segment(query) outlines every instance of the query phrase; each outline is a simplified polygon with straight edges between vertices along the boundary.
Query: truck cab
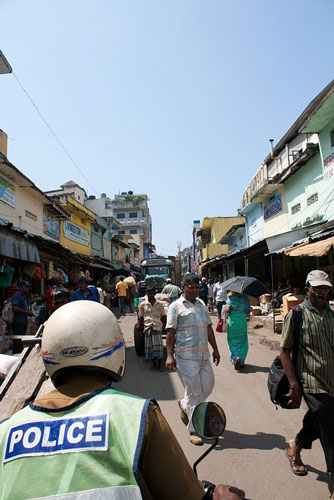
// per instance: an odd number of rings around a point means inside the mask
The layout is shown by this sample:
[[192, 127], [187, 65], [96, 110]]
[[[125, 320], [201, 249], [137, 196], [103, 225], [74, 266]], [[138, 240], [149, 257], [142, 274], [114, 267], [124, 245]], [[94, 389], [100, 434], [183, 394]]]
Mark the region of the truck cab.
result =
[[150, 258], [142, 261], [141, 266], [146, 286], [150, 285], [155, 287], [157, 293], [161, 292], [164, 286], [165, 282], [167, 278], [171, 278], [173, 281], [173, 268], [174, 264], [173, 264], [172, 260], [165, 258]]

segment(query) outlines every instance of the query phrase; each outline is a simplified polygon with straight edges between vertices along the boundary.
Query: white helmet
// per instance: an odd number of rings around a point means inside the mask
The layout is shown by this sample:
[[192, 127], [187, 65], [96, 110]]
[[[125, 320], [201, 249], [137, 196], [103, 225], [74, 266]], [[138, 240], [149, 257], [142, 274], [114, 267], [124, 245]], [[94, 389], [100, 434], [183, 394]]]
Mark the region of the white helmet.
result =
[[122, 333], [116, 318], [108, 308], [101, 304], [89, 301], [79, 300], [64, 305], [53, 313], [44, 325], [42, 341], [42, 357], [46, 370], [55, 386], [59, 385], [62, 381], [62, 376], [74, 368], [104, 373], [115, 381], [119, 381], [123, 376], [125, 368], [125, 346]]

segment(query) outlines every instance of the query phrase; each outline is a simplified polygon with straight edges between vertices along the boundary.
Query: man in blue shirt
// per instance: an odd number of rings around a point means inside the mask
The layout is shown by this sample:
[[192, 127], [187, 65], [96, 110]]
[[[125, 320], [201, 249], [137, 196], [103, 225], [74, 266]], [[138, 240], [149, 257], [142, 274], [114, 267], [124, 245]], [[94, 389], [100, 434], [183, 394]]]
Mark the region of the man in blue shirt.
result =
[[[12, 296], [12, 306], [14, 314], [13, 325], [13, 335], [25, 335], [27, 329], [28, 321], [28, 317], [34, 314], [29, 310], [28, 295], [29, 296], [31, 284], [28, 281], [22, 280], [17, 283], [19, 290]], [[23, 344], [21, 340], [13, 340], [13, 354], [20, 353], [23, 349]]]
[[100, 299], [98, 291], [96, 287], [94, 286], [90, 286], [88, 287], [89, 280], [85, 277], [81, 277], [79, 280], [79, 288], [73, 292], [70, 300], [72, 301], [81, 300], [87, 300], [94, 301], [99, 303]]

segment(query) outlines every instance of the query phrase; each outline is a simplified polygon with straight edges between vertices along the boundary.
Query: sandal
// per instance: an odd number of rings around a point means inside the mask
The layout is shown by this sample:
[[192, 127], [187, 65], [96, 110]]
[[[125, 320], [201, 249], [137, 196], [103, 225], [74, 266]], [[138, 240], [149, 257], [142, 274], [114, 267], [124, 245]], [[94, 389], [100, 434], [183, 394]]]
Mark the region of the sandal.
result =
[[307, 475], [307, 470], [301, 459], [300, 455], [293, 455], [289, 454], [289, 452], [290, 448], [286, 450], [286, 454], [290, 464], [291, 469], [294, 474], [298, 476], [303, 476]]
[[239, 370], [241, 363], [241, 358], [239, 357], [237, 357], [235, 361], [234, 368], [235, 370]]

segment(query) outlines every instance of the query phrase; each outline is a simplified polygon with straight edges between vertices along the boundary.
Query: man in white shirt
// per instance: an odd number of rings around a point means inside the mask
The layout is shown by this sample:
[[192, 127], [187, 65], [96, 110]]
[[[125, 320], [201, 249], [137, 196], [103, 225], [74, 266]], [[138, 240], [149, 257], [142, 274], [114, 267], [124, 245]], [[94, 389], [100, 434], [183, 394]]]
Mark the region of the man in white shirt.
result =
[[172, 369], [177, 365], [179, 375], [185, 388], [184, 399], [177, 401], [181, 411], [181, 420], [187, 427], [190, 434], [189, 438], [191, 443], [195, 445], [203, 444], [202, 438], [195, 433], [191, 418], [195, 407], [210, 395], [214, 386], [214, 376], [211, 363], [208, 343], [212, 348], [212, 358], [215, 365], [219, 365], [220, 357], [207, 308], [199, 297], [199, 277], [189, 273], [184, 276], [183, 287], [183, 295], [169, 307], [167, 318], [167, 336], [166, 340], [167, 352], [166, 369]]
[[223, 279], [222, 275], [218, 275], [218, 282], [214, 285], [213, 292], [213, 301], [217, 308], [218, 317], [220, 318], [221, 316], [222, 306], [226, 304], [227, 297], [227, 293], [225, 289], [222, 285], [223, 281]]

